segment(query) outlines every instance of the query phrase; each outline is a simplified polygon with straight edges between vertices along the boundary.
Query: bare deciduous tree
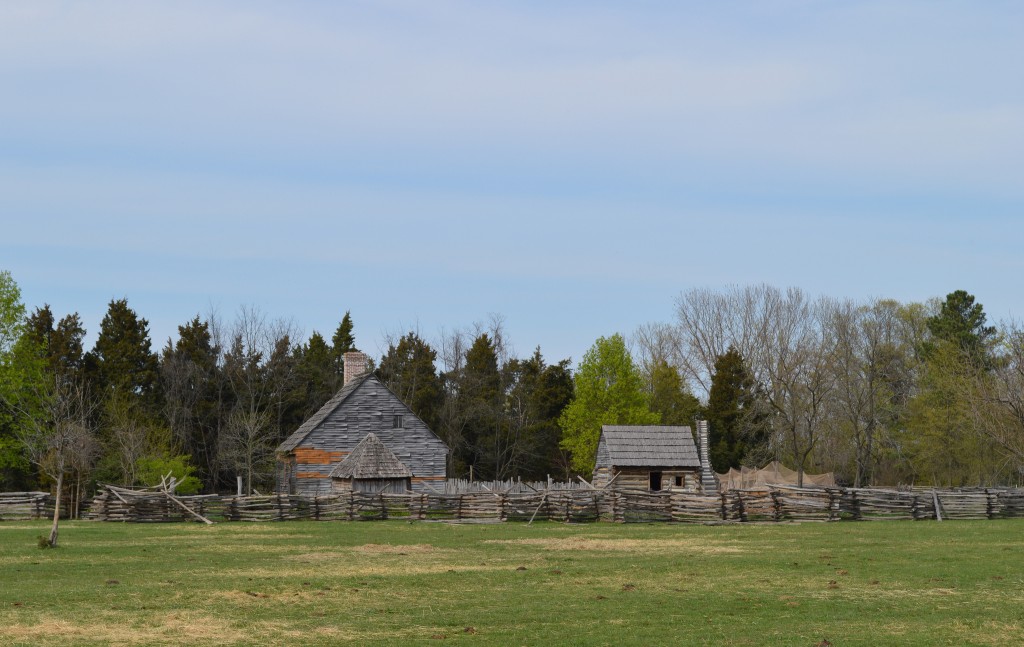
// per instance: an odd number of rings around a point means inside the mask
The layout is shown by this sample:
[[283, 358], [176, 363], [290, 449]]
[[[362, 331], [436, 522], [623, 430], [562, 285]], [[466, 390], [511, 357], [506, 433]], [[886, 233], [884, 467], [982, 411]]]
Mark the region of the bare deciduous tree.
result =
[[1017, 322], [1005, 325], [1004, 336], [999, 346], [997, 359], [991, 372], [977, 371], [971, 375], [966, 398], [970, 415], [976, 430], [992, 441], [1005, 452], [1019, 479], [1024, 473], [1024, 330]]
[[234, 325], [228, 350], [224, 357], [224, 374], [233, 396], [234, 406], [227, 423], [220, 433], [219, 450], [224, 460], [240, 471], [246, 480], [248, 493], [252, 491], [254, 481], [267, 481], [272, 473], [269, 465], [274, 443], [283, 439], [284, 431], [281, 427], [285, 399], [295, 375], [295, 367], [291, 352], [291, 340], [299, 334], [292, 323], [280, 320], [271, 322], [255, 307], [243, 307], [239, 312]]
[[23, 420], [18, 435], [27, 450], [30, 460], [55, 482], [56, 496], [54, 517], [48, 540], [50, 546], [57, 547], [59, 522], [65, 478], [75, 468], [83, 468], [89, 457], [95, 455], [95, 434], [90, 422], [94, 406], [90, 401], [81, 382], [58, 377], [50, 377], [42, 391], [33, 393], [29, 401], [24, 401], [17, 406]]

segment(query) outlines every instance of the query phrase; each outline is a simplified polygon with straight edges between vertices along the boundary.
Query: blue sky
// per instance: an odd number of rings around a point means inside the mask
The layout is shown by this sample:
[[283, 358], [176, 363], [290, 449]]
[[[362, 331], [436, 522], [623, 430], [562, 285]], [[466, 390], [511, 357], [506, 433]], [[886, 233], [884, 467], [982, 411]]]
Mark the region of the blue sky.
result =
[[0, 4], [0, 269], [10, 269], [30, 307], [49, 302], [58, 314], [78, 310], [93, 336], [110, 299], [124, 297], [148, 321], [157, 348], [185, 321], [214, 307], [229, 320], [243, 303], [328, 334], [351, 309], [360, 346], [378, 356], [383, 338], [416, 327], [427, 337], [501, 314], [516, 351], [578, 360], [596, 337], [672, 319], [674, 297], [687, 288], [767, 282], [837, 297], [923, 300], [963, 288], [977, 295], [992, 319], [1021, 318], [1024, 226], [1024, 46], [1019, 36], [1024, 10], [1018, 2], [793, 2], [605, 2], [36, 2]]

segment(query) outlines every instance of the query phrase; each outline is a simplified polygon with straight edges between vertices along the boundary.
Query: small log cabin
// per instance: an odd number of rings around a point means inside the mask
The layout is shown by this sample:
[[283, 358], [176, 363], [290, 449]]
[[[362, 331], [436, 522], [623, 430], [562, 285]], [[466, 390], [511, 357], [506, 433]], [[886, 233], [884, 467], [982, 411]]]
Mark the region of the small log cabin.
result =
[[594, 487], [604, 487], [611, 483], [613, 488], [654, 491], [701, 491], [701, 460], [689, 426], [616, 426], [604, 425], [602, 430], [598, 446], [593, 482]]
[[307, 420], [277, 448], [276, 486], [279, 493], [313, 496], [330, 494], [333, 490], [331, 474], [368, 434], [372, 433], [410, 472], [409, 485], [413, 491], [429, 491], [428, 486], [435, 483], [443, 485], [447, 475], [446, 469], [449, 449], [409, 408], [372, 373], [366, 370], [367, 358], [363, 353], [352, 352], [344, 355], [345, 380], [343, 387], [319, 410]]
[[372, 432], [367, 434], [330, 474], [335, 491], [352, 491], [372, 493], [404, 493], [411, 488], [412, 473]]

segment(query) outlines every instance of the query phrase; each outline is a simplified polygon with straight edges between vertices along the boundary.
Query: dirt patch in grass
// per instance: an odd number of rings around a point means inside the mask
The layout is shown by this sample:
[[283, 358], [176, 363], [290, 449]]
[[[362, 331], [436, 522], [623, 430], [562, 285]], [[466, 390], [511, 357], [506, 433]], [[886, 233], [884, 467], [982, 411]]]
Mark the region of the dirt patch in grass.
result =
[[62, 643], [83, 641], [116, 644], [151, 644], [155, 642], [176, 643], [215, 643], [219, 644], [239, 642], [247, 638], [246, 634], [231, 627], [229, 623], [209, 615], [183, 612], [169, 614], [165, 616], [149, 618], [144, 624], [119, 623], [115, 620], [104, 623], [76, 623], [50, 618], [44, 618], [29, 625], [13, 624], [0, 628], [0, 638], [9, 639], [13, 642], [32, 643]]
[[558, 551], [653, 552], [685, 552], [707, 554], [734, 554], [743, 553], [742, 549], [736, 546], [719, 544], [710, 544], [703, 540], [695, 539], [628, 539], [568, 537], [566, 538], [529, 538], [505, 540], [483, 540], [484, 544], [502, 544], [532, 546], [545, 550]]
[[955, 620], [949, 626], [953, 633], [961, 636], [964, 644], [981, 644], [1002, 646], [1015, 644], [1019, 644], [1024, 634], [1024, 627], [1017, 623], [1011, 623], [992, 621], [983, 622], [980, 626]]
[[382, 544], [374, 544], [372, 543], [359, 546], [352, 549], [356, 552], [370, 554], [395, 554], [399, 555], [410, 554], [421, 554], [430, 553], [436, 551], [435, 547], [429, 544], [400, 545]]
[[507, 570], [508, 566], [495, 565], [477, 566], [462, 565], [441, 561], [436, 563], [410, 562], [406, 560], [398, 560], [391, 563], [382, 563], [378, 561], [346, 561], [344, 555], [335, 555], [332, 560], [310, 561], [300, 567], [286, 567], [282, 566], [238, 569], [223, 572], [228, 576], [235, 577], [264, 578], [304, 578], [368, 576], [374, 575], [389, 576], [425, 575], [461, 572], [482, 572]]
[[410, 555], [439, 554], [450, 551], [440, 550], [429, 544], [398, 545], [386, 544], [366, 544], [358, 546], [336, 550], [309, 552], [284, 556], [283, 559], [301, 562], [317, 563], [341, 559], [351, 559], [351, 553], [373, 555], [395, 555], [399, 556]]

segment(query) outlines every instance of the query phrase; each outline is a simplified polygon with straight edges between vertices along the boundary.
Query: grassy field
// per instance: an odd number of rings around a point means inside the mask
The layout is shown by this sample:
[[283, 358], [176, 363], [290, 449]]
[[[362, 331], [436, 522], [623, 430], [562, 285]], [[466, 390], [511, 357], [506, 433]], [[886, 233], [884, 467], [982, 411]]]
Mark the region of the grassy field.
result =
[[0, 522], [0, 644], [269, 644], [666, 645], [689, 644], [740, 645], [1001, 645], [1024, 644], [1024, 520], [962, 522], [900, 522], [707, 526], [685, 525], [543, 524], [460, 525], [403, 522], [125, 525], [83, 522], [63, 524], [60, 548], [40, 551], [35, 538], [48, 528], [44, 522]]

